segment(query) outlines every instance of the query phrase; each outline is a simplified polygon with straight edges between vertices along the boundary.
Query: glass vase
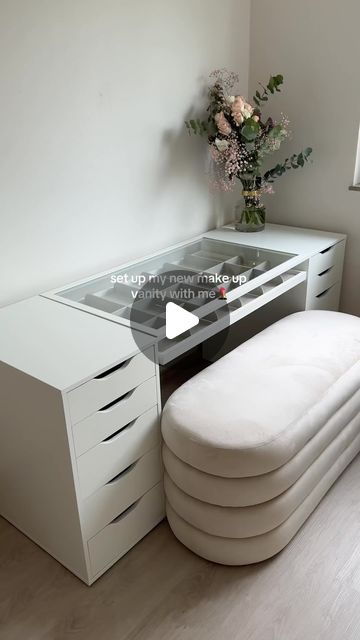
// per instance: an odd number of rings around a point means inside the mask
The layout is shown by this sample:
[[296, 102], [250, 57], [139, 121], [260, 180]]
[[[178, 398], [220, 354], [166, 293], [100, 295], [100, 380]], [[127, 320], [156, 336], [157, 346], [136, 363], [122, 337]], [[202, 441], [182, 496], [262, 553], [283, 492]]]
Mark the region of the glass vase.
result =
[[265, 217], [266, 211], [265, 207], [261, 202], [261, 177], [255, 176], [245, 176], [240, 179], [243, 187], [242, 194], [245, 203], [239, 202], [235, 208], [235, 229], [242, 232], [254, 232], [263, 230], [265, 226]]

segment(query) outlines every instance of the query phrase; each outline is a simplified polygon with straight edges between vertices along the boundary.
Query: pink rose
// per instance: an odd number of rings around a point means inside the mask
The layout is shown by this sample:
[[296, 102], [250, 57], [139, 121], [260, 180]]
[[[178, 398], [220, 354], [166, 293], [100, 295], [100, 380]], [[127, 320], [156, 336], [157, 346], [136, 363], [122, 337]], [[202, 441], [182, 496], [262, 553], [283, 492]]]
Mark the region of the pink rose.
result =
[[235, 122], [238, 126], [242, 124], [244, 122], [244, 118], [241, 112], [239, 111], [237, 112], [233, 112], [232, 115]]
[[220, 112], [215, 115], [214, 119], [218, 129], [221, 134], [225, 135], [229, 135], [232, 131], [231, 126], [228, 121], [225, 117], [223, 112]]
[[232, 116], [235, 122], [238, 126], [242, 124], [245, 118], [249, 117], [248, 112], [246, 109], [247, 104], [245, 100], [242, 96], [236, 96], [231, 106]]
[[254, 109], [242, 96], [236, 96], [231, 106], [232, 110], [232, 115], [237, 125], [242, 124], [243, 120], [251, 117], [253, 113]]
[[231, 106], [232, 116], [237, 126], [241, 125], [243, 123], [244, 119], [242, 112], [243, 111], [244, 103], [244, 99], [240, 96], [236, 96]]
[[235, 111], [242, 111], [243, 108], [245, 103], [246, 103], [245, 99], [241, 96], [235, 96], [235, 98], [233, 102], [232, 103], [232, 110]]

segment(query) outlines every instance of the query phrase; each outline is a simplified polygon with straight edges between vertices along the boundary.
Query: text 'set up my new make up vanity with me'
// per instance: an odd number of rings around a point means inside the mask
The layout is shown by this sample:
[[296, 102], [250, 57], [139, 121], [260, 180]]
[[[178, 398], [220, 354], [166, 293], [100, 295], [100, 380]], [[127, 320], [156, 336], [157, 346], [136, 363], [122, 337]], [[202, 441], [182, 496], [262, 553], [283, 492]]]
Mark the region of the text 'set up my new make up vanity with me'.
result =
[[[344, 235], [269, 224], [263, 233], [241, 234], [229, 225], [142, 259], [1, 309], [0, 314], [0, 514], [48, 552], [87, 584], [92, 583], [164, 518], [162, 471], [160, 442], [161, 384], [160, 371], [176, 365], [182, 355], [201, 345], [207, 359], [212, 360], [286, 314], [307, 309], [338, 310], [346, 239]], [[144, 297], [134, 304], [134, 291], [155, 276], [178, 271], [191, 275], [187, 300], [177, 297], [177, 283], [164, 280], [161, 302]], [[198, 325], [172, 339], [166, 337], [164, 305], [170, 300], [199, 317]], [[219, 301], [217, 277], [230, 276], [225, 286], [226, 300]]]

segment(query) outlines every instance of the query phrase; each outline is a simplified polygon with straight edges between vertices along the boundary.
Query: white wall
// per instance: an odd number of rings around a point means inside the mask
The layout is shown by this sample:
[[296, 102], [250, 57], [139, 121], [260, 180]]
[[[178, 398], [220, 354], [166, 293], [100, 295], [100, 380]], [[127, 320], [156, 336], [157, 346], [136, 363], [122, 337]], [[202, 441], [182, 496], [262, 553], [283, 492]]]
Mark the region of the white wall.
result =
[[269, 73], [283, 73], [285, 78], [284, 90], [269, 107], [274, 107], [276, 112], [284, 111], [292, 121], [293, 139], [288, 149], [296, 150], [309, 145], [314, 147], [314, 165], [282, 178], [276, 184], [277, 195], [267, 201], [271, 221], [348, 233], [349, 234], [342, 303], [343, 310], [360, 315], [360, 192], [351, 192], [347, 189], [353, 178], [357, 140], [360, 119], [359, 44], [360, 0], [344, 0], [340, 2], [327, 0], [253, 0], [251, 22], [250, 86], [254, 91], [257, 80], [267, 80]]
[[205, 103], [200, 88], [211, 69], [224, 66], [240, 72], [242, 90], [247, 91], [249, 54], [249, 0], [187, 0], [0, 0], [0, 306], [106, 268], [199, 233], [215, 225], [217, 214], [205, 174], [206, 158], [204, 141], [187, 137], [183, 123], [192, 105]]

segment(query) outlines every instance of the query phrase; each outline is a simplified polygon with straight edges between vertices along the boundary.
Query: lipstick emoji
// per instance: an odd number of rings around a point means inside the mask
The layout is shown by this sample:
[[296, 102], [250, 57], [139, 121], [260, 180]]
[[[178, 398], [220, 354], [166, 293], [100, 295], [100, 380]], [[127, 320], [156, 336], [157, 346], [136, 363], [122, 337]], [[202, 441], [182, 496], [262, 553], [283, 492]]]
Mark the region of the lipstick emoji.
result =
[[226, 300], [226, 291], [225, 287], [220, 287], [219, 292], [219, 299], [224, 300]]

